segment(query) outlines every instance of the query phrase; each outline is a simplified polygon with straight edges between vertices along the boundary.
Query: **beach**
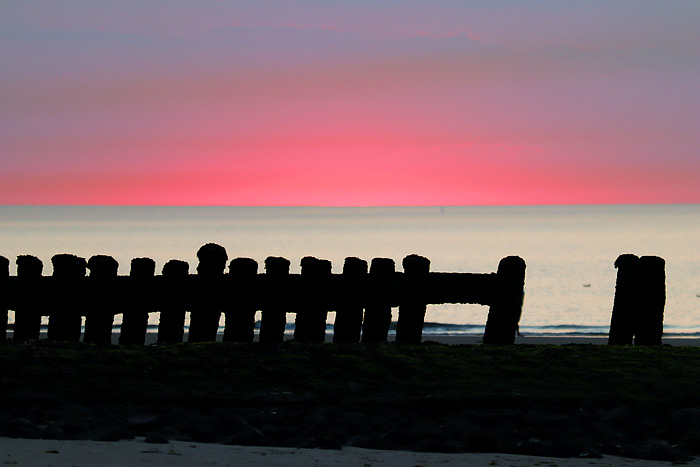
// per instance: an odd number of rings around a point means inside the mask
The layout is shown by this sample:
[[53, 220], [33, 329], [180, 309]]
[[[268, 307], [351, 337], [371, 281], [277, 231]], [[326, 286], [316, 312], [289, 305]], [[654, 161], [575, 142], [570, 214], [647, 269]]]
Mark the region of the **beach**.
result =
[[423, 344], [411, 345], [304, 344], [292, 342], [271, 345], [210, 343], [157, 346], [102, 346], [41, 341], [19, 344], [8, 342], [0, 346], [0, 375], [4, 385], [0, 397], [0, 436], [78, 442], [124, 442], [145, 439], [152, 443], [187, 443], [337, 452], [358, 449], [386, 452], [408, 451], [459, 454], [483, 452], [576, 459], [583, 457], [600, 462], [609, 456], [662, 461], [688, 461], [700, 453], [700, 404], [695, 396], [700, 385], [700, 352], [693, 346], [523, 345], [508, 346]]
[[[34, 466], [65, 466], [94, 465], [99, 458], [99, 464], [105, 466], [121, 466], [160, 465], [173, 467], [199, 465], [236, 466], [243, 465], [252, 467], [263, 466], [356, 466], [361, 467], [384, 466], [390, 467], [466, 465], [476, 467], [502, 466], [507, 467], [595, 467], [614, 466], [640, 467], [668, 466], [668, 462], [633, 459], [610, 456], [605, 456], [599, 459], [567, 459], [492, 453], [465, 453], [461, 454], [421, 453], [402, 451], [382, 451], [348, 447], [341, 450], [328, 450], [232, 446], [174, 441], [165, 445], [146, 444], [142, 439], [112, 443], [107, 442], [35, 440], [0, 438], [1, 453], [0, 462], [9, 465]], [[683, 463], [689, 466], [700, 466], [700, 460]]]

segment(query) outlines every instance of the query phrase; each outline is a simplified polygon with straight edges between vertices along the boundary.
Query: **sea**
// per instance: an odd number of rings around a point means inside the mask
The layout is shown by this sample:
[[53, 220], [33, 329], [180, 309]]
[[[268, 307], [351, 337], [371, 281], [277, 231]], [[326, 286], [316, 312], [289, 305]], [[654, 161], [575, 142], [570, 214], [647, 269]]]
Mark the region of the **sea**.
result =
[[[192, 274], [196, 269], [198, 248], [208, 242], [218, 243], [226, 248], [229, 258], [250, 257], [262, 264], [267, 256], [284, 256], [292, 262], [291, 273], [300, 273], [300, 259], [307, 255], [332, 261], [333, 273], [341, 273], [344, 257], [355, 256], [369, 261], [375, 257], [393, 258], [401, 271], [401, 258], [414, 253], [431, 259], [431, 271], [485, 273], [496, 271], [500, 258], [515, 254], [527, 261], [525, 295], [520, 330], [526, 336], [606, 336], [609, 328], [616, 278], [615, 260], [620, 254], [655, 255], [666, 259], [667, 297], [664, 321], [665, 337], [700, 337], [700, 205], [599, 205], [595, 206], [439, 207], [209, 207], [95, 206], [0, 206], [0, 254], [11, 260], [10, 275], [16, 274], [15, 260], [18, 255], [32, 254], [44, 261], [44, 275], [51, 275], [51, 257], [58, 253], [72, 253], [86, 258], [99, 253], [113, 256], [120, 264], [120, 274], [127, 275], [131, 258], [148, 256], [156, 261], [157, 273], [170, 258], [188, 261]], [[489, 308], [483, 306], [449, 304], [428, 306], [424, 334], [482, 335]], [[151, 314], [149, 331], [156, 332], [158, 314]], [[293, 317], [288, 316], [288, 333], [293, 331]], [[329, 313], [328, 328], [331, 333], [334, 313]], [[116, 316], [115, 331], [120, 325], [120, 316]]]

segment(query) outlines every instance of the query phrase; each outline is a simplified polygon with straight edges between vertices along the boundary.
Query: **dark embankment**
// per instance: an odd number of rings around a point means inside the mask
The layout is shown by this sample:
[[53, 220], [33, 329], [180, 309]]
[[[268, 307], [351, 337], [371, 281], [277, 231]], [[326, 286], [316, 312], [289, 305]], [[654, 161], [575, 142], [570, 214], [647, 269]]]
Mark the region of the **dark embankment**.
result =
[[1, 436], [112, 440], [143, 436], [154, 442], [178, 439], [237, 444], [338, 448], [349, 445], [372, 448], [456, 452], [505, 452], [557, 456], [597, 456], [602, 453], [660, 460], [680, 460], [700, 453], [700, 347], [516, 346], [511, 347], [419, 345], [224, 344], [200, 344], [140, 347], [102, 347], [80, 344], [59, 344], [42, 341], [23, 344], [6, 343], [0, 346], [0, 432]]

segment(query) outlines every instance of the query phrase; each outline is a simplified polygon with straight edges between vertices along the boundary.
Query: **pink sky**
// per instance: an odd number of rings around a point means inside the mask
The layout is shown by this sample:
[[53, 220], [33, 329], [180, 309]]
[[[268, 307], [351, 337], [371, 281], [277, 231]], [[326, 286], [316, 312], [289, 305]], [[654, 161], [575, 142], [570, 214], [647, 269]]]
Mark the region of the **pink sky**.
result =
[[87, 1], [0, 2], [0, 56], [3, 84], [0, 88], [0, 204], [323, 205], [327, 206], [654, 203], [700, 203], [700, 2], [419, 1], [285, 2]]

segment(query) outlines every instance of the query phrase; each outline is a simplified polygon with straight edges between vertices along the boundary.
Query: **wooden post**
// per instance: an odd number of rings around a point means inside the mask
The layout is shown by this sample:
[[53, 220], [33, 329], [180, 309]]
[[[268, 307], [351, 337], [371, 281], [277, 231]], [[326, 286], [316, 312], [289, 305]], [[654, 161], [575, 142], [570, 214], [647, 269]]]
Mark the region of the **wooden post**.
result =
[[396, 342], [404, 344], [417, 344], [421, 343], [422, 337], [422, 333], [427, 307], [425, 293], [426, 280], [428, 276], [430, 267], [430, 259], [414, 254], [405, 257], [402, 262], [407, 288], [404, 301], [399, 307], [399, 315], [396, 332]]
[[526, 264], [524, 260], [517, 256], [510, 256], [500, 260], [496, 277], [496, 288], [490, 306], [483, 340], [483, 344], [504, 345], [510, 345], [514, 344], [522, 310]]
[[119, 340], [119, 345], [144, 345], [147, 331], [149, 312], [153, 311], [152, 303], [147, 298], [149, 290], [153, 287], [153, 280], [155, 273], [155, 261], [150, 258], [133, 258], [131, 261], [130, 273], [131, 295], [123, 311], [121, 329]]
[[258, 307], [252, 300], [244, 299], [235, 294], [235, 291], [247, 288], [250, 284], [256, 278], [258, 269], [258, 263], [254, 259], [248, 258], [234, 258], [229, 265], [229, 279], [232, 283], [231, 287], [234, 291], [231, 301], [227, 306], [224, 312], [225, 316], [225, 326], [223, 338], [224, 342], [249, 343], [254, 341], [255, 314]]
[[[286, 326], [285, 299], [287, 298], [273, 293], [267, 297], [263, 307], [259, 340], [262, 343], [279, 343], [284, 341], [285, 327]], [[265, 261], [265, 265], [266, 275], [265, 279], [268, 286], [275, 286], [275, 284], [285, 280], [289, 275], [290, 261], [285, 258], [279, 257], [268, 257]]]
[[[392, 318], [391, 303], [378, 302], [370, 303], [366, 305], [362, 334], [362, 343], [383, 343], [387, 342], [390, 327]], [[369, 276], [373, 283], [381, 288], [383, 282], [385, 283], [393, 279], [395, 275], [395, 263], [393, 259], [387, 258], [374, 258], [371, 262]]]
[[167, 295], [161, 298], [160, 303], [160, 317], [157, 340], [157, 344], [178, 344], [183, 342], [185, 318], [187, 307], [177, 296], [171, 293], [184, 285], [187, 280], [189, 272], [189, 266], [187, 262], [179, 260], [170, 260], [163, 267], [162, 274], [166, 283], [168, 288]]
[[113, 257], [105, 255], [94, 255], [87, 261], [87, 267], [90, 272], [88, 282], [89, 307], [86, 311], [84, 342], [103, 345], [111, 345], [114, 316], [117, 311], [115, 304], [116, 297], [110, 295], [110, 288], [118, 274], [118, 263]]
[[610, 326], [608, 345], [631, 345], [633, 341], [635, 316], [637, 313], [640, 305], [639, 286], [639, 263], [640, 259], [636, 256], [631, 254], [623, 254], [618, 257], [614, 264], [617, 269], [617, 273], [615, 293]]
[[86, 271], [86, 262], [84, 258], [69, 254], [57, 254], [52, 257], [53, 271], [53, 276], [56, 286], [55, 306], [49, 313], [48, 339], [59, 341], [80, 342], [84, 297], [76, 296], [81, 290], [80, 284], [84, 282]]
[[5, 302], [4, 291], [3, 289], [9, 275], [9, 259], [8, 259], [0, 255], [0, 341], [5, 341], [7, 336], [8, 318], [8, 308]]
[[43, 264], [39, 258], [29, 255], [21, 255], [16, 258], [17, 272], [17, 277], [23, 289], [23, 295], [20, 302], [15, 305], [15, 318], [13, 334], [13, 340], [17, 342], [23, 342], [29, 340], [38, 340], [40, 335], [42, 316], [41, 311], [41, 307], [37, 300], [41, 293], [37, 284], [42, 276]]
[[343, 271], [343, 279], [347, 285], [346, 291], [346, 295], [342, 301], [342, 305], [337, 306], [334, 328], [333, 343], [356, 343], [360, 342], [363, 317], [363, 305], [361, 301], [353, 298], [357, 295], [352, 283], [366, 279], [368, 268], [367, 261], [354, 257], [347, 257], [344, 262]]
[[[210, 294], [205, 292], [192, 308], [191, 312], [188, 342], [216, 342], [221, 314], [222, 304]], [[205, 291], [211, 288], [216, 289], [217, 285], [221, 283], [228, 258], [225, 248], [217, 244], [209, 243], [202, 246], [197, 253], [199, 261], [197, 268], [199, 286]]]
[[[301, 342], [320, 343], [325, 342], [327, 314], [327, 308], [320, 298], [313, 295], [306, 298], [305, 303], [302, 303], [296, 314], [294, 340]], [[317, 291], [322, 291], [326, 289], [328, 280], [331, 276], [331, 272], [332, 266], [330, 261], [318, 259], [314, 257], [308, 256], [301, 259], [301, 276], [305, 287], [312, 295]]]
[[635, 345], [662, 345], [664, 311], [666, 298], [666, 292], [665, 259], [655, 256], [642, 256], [639, 261], [640, 274], [639, 272], [638, 294], [640, 295], [638, 320], [635, 326], [635, 334], [634, 341]]

